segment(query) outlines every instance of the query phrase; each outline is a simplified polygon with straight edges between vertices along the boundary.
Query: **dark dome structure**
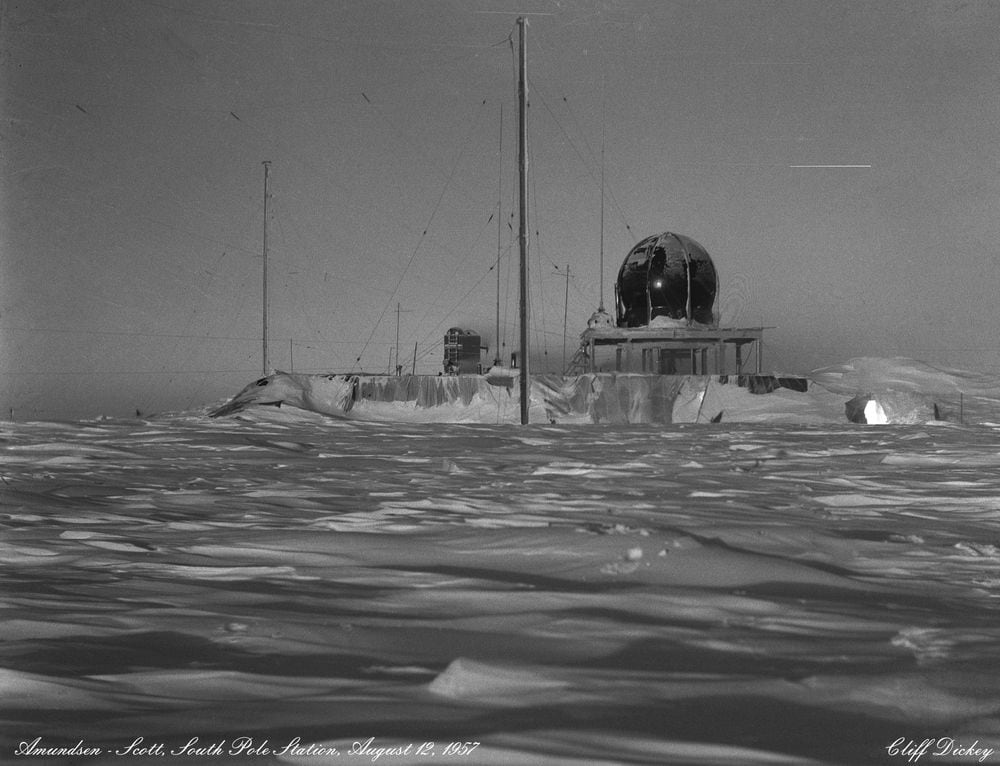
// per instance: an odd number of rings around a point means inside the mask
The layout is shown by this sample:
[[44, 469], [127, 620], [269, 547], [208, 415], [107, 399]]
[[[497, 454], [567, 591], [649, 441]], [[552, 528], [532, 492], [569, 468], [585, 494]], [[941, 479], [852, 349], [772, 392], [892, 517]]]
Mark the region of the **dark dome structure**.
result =
[[718, 288], [718, 276], [710, 256], [700, 244], [687, 236], [667, 232], [643, 239], [627, 255], [621, 267], [616, 283], [617, 323], [618, 327], [640, 327], [648, 325], [656, 316], [713, 326], [717, 323], [713, 311]]

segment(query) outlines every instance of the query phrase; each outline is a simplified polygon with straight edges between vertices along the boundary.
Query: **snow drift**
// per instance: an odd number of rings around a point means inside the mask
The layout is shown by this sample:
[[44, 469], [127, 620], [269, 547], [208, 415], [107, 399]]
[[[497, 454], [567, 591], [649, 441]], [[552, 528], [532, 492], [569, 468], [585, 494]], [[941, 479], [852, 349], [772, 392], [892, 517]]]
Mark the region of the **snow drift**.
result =
[[[533, 375], [530, 382], [529, 416], [532, 422], [571, 424], [646, 424], [736, 422], [822, 423], [846, 422], [915, 423], [932, 421], [981, 422], [997, 418], [1000, 390], [996, 377], [938, 368], [914, 360], [861, 358], [805, 375], [731, 375], [715, 376], [596, 373], [571, 376]], [[276, 372], [251, 384], [210, 414], [215, 417], [238, 413], [250, 407], [267, 405], [293, 407], [336, 418], [391, 422], [446, 422], [511, 423], [519, 421], [518, 371], [504, 368], [477, 375], [434, 376], [412, 375], [323, 375]]]

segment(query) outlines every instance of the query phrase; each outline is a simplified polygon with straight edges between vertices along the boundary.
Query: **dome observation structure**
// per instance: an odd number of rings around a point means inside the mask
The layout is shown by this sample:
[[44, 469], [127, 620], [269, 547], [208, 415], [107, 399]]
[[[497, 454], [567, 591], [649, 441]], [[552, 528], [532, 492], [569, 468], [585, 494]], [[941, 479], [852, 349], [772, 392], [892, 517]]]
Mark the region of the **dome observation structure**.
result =
[[620, 269], [616, 283], [617, 327], [645, 327], [658, 317], [710, 326], [718, 326], [713, 310], [718, 290], [718, 276], [711, 257], [699, 243], [687, 236], [668, 232], [644, 238], [627, 255]]
[[[616, 316], [613, 325], [607, 312], [599, 311], [592, 316], [581, 336], [581, 345], [569, 369], [579, 372], [621, 372], [649, 374], [658, 376], [735, 374], [739, 380], [758, 389], [773, 385], [787, 386], [772, 376], [762, 376], [761, 364], [764, 327], [721, 326], [715, 306], [719, 290], [717, 272], [710, 256], [698, 242], [684, 235], [666, 232], [643, 239], [634, 246], [622, 263], [615, 286]], [[747, 374], [748, 350], [755, 356], [755, 372]]]

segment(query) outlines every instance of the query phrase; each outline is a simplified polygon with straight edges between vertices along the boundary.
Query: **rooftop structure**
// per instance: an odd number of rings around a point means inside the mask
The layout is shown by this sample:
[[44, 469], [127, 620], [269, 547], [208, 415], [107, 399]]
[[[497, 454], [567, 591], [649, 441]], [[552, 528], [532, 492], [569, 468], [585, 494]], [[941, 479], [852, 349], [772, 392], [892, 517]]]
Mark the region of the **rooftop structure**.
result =
[[763, 327], [720, 327], [715, 305], [718, 289], [718, 274], [708, 252], [696, 241], [684, 235], [666, 232], [641, 240], [624, 258], [615, 287], [616, 317], [613, 324], [608, 314], [599, 310], [591, 318], [581, 337], [581, 346], [567, 372], [619, 371], [665, 374], [741, 374], [753, 355], [753, 373], [762, 372]]

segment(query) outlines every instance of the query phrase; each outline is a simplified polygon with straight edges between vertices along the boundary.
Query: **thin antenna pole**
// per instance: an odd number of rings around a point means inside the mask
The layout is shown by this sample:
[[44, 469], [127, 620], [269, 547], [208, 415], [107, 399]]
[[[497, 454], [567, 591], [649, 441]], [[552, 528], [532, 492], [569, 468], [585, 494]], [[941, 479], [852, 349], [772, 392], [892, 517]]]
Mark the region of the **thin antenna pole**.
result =
[[526, 66], [526, 19], [522, 15], [517, 21], [519, 32], [519, 65], [518, 88], [519, 112], [519, 147], [518, 152], [520, 221], [519, 226], [520, 272], [520, 388], [520, 421], [522, 425], [529, 424], [529, 337], [528, 326], [529, 318], [528, 295], [528, 208], [527, 204], [528, 190], [526, 162], [527, 126], [526, 114], [527, 104]]
[[604, 253], [605, 205], [605, 129], [602, 116], [602, 135], [601, 158], [601, 205], [600, 228], [600, 298], [598, 311], [605, 312], [604, 301]]
[[268, 202], [269, 198], [268, 187], [270, 161], [263, 161], [264, 171], [264, 211], [263, 254], [262, 303], [262, 368], [264, 376], [268, 375], [270, 368], [268, 349], [268, 226]]
[[598, 312], [605, 313], [604, 296], [605, 214], [605, 173], [606, 119], [606, 103], [607, 99], [606, 78], [607, 65], [604, 46], [599, 46], [601, 51], [601, 66], [602, 78], [601, 85], [602, 107], [602, 132], [601, 155], [601, 196], [600, 239], [600, 269], [599, 280], [600, 288]]
[[688, 326], [692, 323], [692, 299], [691, 290], [692, 286], [691, 279], [691, 271], [690, 258], [687, 249], [682, 242], [682, 247], [685, 260], [685, 269], [687, 285], [687, 295], [685, 312]]
[[501, 364], [500, 350], [501, 346], [500, 333], [500, 296], [501, 292], [500, 261], [502, 246], [502, 230], [503, 226], [502, 205], [503, 145], [503, 106], [501, 102], [500, 109], [499, 138], [499, 163], [498, 178], [497, 243], [496, 278], [496, 336], [495, 343], [494, 364], [498, 366]]
[[399, 358], [399, 342], [400, 320], [400, 303], [397, 303], [397, 316], [396, 329], [395, 352], [397, 375], [401, 369]]
[[564, 372], [566, 369], [566, 348], [568, 325], [568, 292], [570, 276], [570, 264], [567, 263], [566, 268], [566, 281], [564, 305], [564, 329], [563, 338], [562, 361], [562, 368]]

